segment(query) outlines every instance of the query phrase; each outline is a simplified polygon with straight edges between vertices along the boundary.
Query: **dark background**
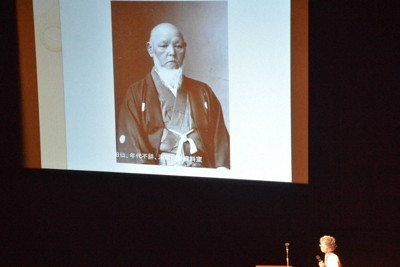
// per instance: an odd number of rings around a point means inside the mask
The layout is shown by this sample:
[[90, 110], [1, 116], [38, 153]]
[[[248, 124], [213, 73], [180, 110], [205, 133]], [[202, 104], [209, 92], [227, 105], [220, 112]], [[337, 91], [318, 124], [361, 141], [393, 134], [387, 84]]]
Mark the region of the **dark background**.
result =
[[320, 254], [318, 244], [320, 236], [327, 234], [335, 236], [339, 246], [337, 251], [344, 266], [395, 266], [399, 264], [399, 205], [400, 201], [399, 86], [399, 18], [400, 10], [396, 1], [374, 1], [310, 0], [309, 70], [310, 74], [309, 157], [309, 185], [295, 185], [276, 183], [131, 175], [104, 173], [21, 169], [18, 68], [18, 56], [14, 1], [1, 1], [1, 87], [0, 91], [1, 109], [0, 266], [253, 266], [257, 264], [274, 264], [285, 265], [285, 242], [290, 242], [290, 263], [296, 267], [317, 266], [315, 255]]

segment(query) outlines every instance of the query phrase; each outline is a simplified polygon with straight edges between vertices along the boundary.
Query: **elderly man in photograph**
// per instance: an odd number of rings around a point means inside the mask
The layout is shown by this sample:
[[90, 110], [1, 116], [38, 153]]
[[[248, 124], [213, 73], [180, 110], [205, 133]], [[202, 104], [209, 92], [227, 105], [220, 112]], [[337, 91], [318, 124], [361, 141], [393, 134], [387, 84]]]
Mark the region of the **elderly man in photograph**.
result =
[[121, 162], [173, 166], [216, 168], [230, 168], [230, 147], [229, 134], [226, 127], [220, 103], [210, 87], [206, 84], [184, 76], [182, 68], [185, 57], [186, 45], [183, 35], [175, 26], [169, 23], [161, 23], [153, 28], [150, 34], [150, 38], [146, 45], [149, 54], [153, 61], [154, 65], [151, 71], [147, 76], [131, 85], [128, 89], [120, 109], [118, 121], [117, 136], [117, 161]]

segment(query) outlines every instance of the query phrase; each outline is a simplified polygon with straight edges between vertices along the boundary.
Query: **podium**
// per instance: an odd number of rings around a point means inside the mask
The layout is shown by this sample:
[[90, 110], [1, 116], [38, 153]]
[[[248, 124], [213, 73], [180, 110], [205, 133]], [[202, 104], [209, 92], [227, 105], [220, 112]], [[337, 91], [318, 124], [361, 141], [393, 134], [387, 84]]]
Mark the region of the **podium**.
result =
[[[257, 265], [254, 267], [287, 267], [287, 265]], [[290, 266], [288, 267], [292, 267], [294, 266]]]

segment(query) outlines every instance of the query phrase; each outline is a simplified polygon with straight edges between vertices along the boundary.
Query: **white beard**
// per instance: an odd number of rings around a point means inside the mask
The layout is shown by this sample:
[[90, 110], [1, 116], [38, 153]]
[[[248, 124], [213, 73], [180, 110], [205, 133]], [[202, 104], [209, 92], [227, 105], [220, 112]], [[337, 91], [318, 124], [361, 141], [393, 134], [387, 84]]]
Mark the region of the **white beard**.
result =
[[177, 92], [180, 88], [182, 84], [183, 76], [183, 72], [182, 67], [181, 67], [177, 69], [170, 69], [162, 67], [156, 57], [152, 57], [155, 65], [155, 70], [159, 76], [163, 84], [176, 96]]

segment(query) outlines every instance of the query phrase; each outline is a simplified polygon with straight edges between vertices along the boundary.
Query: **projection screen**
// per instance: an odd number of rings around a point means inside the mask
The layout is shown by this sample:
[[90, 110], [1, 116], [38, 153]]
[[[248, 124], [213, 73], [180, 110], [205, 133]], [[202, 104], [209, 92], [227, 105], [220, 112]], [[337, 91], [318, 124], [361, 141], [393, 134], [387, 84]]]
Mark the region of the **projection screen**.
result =
[[[308, 2], [304, 0], [268, 0], [182, 1], [38, 0], [17, 0], [19, 33], [21, 92], [24, 168], [36, 168], [182, 176], [304, 183], [308, 183]], [[154, 63], [146, 46], [154, 26], [167, 22], [179, 28], [186, 44], [183, 71], [184, 76], [206, 84], [217, 101], [212, 97], [202, 103], [211, 116], [194, 120], [196, 100], [183, 105], [189, 117], [188, 123], [197, 125], [199, 133], [192, 138], [197, 149], [204, 149], [204, 154], [191, 156], [183, 147], [183, 155], [190, 163], [200, 162], [191, 166], [164, 166], [159, 163], [160, 154], [151, 154], [154, 164], [140, 163], [130, 159], [150, 157], [146, 151], [121, 154], [117, 146], [128, 137], [118, 132], [120, 112], [129, 88], [142, 79], [151, 73]], [[218, 121], [218, 125], [224, 125], [229, 138], [221, 141], [226, 149], [227, 166], [207, 165], [210, 143], [217, 144], [220, 134], [201, 139], [201, 124], [208, 134], [214, 126], [207, 125], [203, 120]], [[151, 113], [160, 108], [147, 103], [141, 108]], [[132, 125], [134, 140], [139, 134]], [[219, 107], [221, 112], [214, 113], [214, 106]], [[163, 127], [162, 138], [168, 136]], [[184, 139], [186, 148], [190, 146], [189, 141]], [[126, 161], [118, 161], [122, 154]], [[218, 162], [219, 153], [213, 155]]]

